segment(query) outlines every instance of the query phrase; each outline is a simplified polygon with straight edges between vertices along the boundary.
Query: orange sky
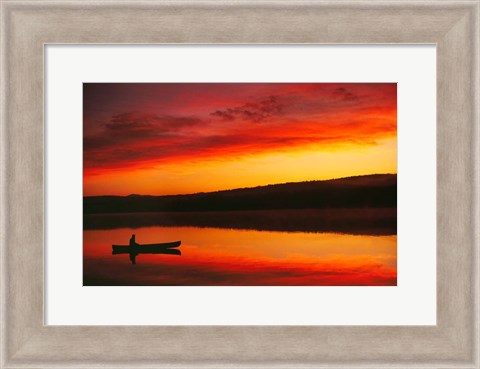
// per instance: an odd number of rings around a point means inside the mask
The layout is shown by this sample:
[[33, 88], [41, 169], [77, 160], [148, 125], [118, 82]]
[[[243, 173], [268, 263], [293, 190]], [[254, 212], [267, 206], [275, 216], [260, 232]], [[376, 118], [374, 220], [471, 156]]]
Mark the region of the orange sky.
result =
[[373, 173], [396, 173], [396, 134], [397, 96], [395, 83], [324, 84], [320, 83], [171, 83], [131, 84], [85, 83], [84, 88], [84, 195], [170, 194], [199, 192], [305, 180], [325, 179]]

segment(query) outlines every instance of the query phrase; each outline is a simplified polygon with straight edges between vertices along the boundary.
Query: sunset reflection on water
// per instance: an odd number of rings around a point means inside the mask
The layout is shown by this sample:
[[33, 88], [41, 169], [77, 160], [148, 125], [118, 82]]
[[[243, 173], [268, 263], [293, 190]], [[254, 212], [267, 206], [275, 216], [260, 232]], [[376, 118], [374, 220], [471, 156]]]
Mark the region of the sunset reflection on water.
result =
[[[372, 236], [328, 233], [287, 232], [188, 227], [165, 227], [155, 226], [134, 229], [122, 228], [107, 230], [84, 230], [84, 285], [145, 285], [214, 286], [220, 285], [235, 286], [283, 286], [294, 285], [337, 286], [342, 285], [395, 286], [397, 282], [397, 235]], [[167, 242], [181, 240], [181, 256], [141, 254], [137, 256], [137, 264], [132, 266], [127, 255], [112, 255], [112, 244], [127, 244], [132, 234], [136, 234], [136, 241], [140, 244]]]

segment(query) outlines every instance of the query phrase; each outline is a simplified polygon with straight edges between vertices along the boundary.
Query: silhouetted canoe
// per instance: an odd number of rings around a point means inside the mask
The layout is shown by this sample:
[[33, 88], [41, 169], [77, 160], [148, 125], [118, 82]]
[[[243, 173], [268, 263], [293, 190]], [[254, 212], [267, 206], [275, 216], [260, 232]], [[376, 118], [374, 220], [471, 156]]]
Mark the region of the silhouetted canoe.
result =
[[[128, 253], [132, 252], [139, 253], [162, 253], [163, 251], [178, 247], [181, 243], [181, 241], [177, 241], [173, 242], [154, 244], [147, 244], [135, 246], [125, 245], [112, 245], [112, 253], [116, 254], [121, 253]], [[170, 251], [175, 251], [174, 249]]]
[[144, 250], [140, 250], [139, 251], [140, 247], [136, 247], [132, 248], [129, 247], [126, 249], [117, 250], [113, 249], [112, 251], [112, 255], [124, 254], [128, 254], [136, 256], [136, 255], [143, 254], [162, 254], [177, 255], [181, 255], [181, 251], [179, 249], [173, 248], [167, 248]]

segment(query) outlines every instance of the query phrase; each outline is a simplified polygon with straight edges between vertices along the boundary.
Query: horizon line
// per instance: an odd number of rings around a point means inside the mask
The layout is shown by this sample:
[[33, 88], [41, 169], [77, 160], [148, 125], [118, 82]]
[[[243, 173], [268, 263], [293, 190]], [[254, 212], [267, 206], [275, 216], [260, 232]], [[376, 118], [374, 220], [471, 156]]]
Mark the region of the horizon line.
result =
[[293, 182], [285, 182], [268, 184], [264, 185], [260, 185], [249, 187], [241, 187], [211, 191], [204, 191], [189, 193], [167, 194], [162, 194], [156, 195], [131, 193], [127, 195], [112, 195], [108, 194], [102, 195], [82, 195], [83, 198], [104, 197], [129, 197], [133, 196], [144, 197], [157, 197], [180, 196], [184, 196], [202, 194], [223, 192], [236, 190], [253, 189], [261, 187], [266, 187], [271, 186], [291, 184], [299, 183], [316, 182], [326, 182], [330, 181], [346, 179], [360, 177], [367, 177], [385, 175], [396, 175], [399, 173], [381, 173], [363, 174], [350, 176], [329, 178], [329, 179], [312, 180], [308, 180]]

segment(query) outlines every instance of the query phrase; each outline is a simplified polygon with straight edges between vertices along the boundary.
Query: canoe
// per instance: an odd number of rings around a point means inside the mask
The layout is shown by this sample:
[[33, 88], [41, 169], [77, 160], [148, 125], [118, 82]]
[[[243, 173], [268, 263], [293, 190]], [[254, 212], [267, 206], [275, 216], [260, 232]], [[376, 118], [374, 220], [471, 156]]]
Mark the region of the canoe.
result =
[[173, 248], [165, 248], [154, 250], [150, 250], [146, 251], [136, 250], [139, 248], [134, 248], [132, 251], [129, 247], [129, 249], [125, 249], [119, 250], [113, 249], [112, 251], [112, 255], [125, 254], [129, 254], [135, 256], [141, 254], [164, 254], [177, 255], [181, 255], [181, 251], [179, 249]]
[[173, 242], [153, 244], [147, 244], [135, 246], [125, 245], [112, 245], [112, 253], [116, 254], [119, 253], [128, 253], [132, 252], [137, 253], [162, 253], [163, 251], [178, 247], [181, 243], [181, 241], [177, 241]]

